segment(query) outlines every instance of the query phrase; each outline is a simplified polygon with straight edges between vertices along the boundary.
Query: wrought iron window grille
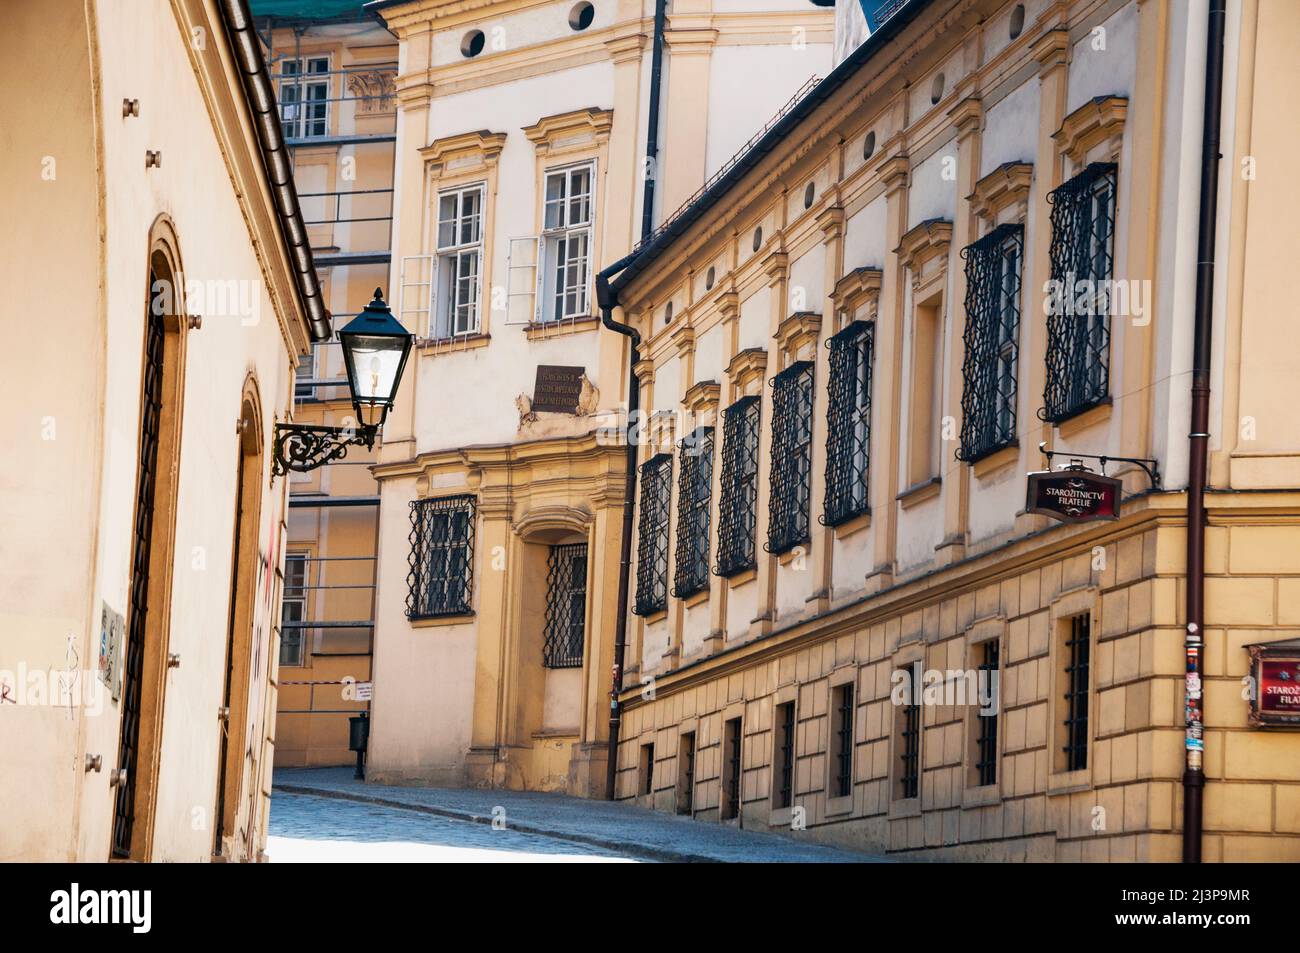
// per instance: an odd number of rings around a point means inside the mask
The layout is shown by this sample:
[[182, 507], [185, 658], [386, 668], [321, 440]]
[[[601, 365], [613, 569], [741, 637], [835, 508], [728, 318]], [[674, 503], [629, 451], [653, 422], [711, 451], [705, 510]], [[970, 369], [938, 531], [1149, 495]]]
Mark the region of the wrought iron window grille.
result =
[[547, 596], [544, 631], [543, 664], [545, 668], [580, 668], [583, 663], [586, 616], [588, 547], [586, 543], [551, 545], [548, 556]]
[[1116, 205], [1117, 167], [1114, 163], [1094, 163], [1047, 195], [1051, 205], [1050, 288], [1047, 319], [1046, 380], [1043, 406], [1037, 415], [1046, 422], [1057, 423], [1109, 400], [1110, 303], [1108, 286], [1113, 274], [1113, 248]]
[[[997, 783], [997, 743], [998, 717], [996, 709], [991, 713], [977, 712], [977, 747], [976, 770], [979, 786]], [[979, 676], [987, 685], [991, 686], [992, 680], [998, 677], [999, 669], [1000, 645], [998, 639], [994, 638], [983, 643], [981, 647], [982, 659], [978, 667]], [[990, 690], [981, 686], [981, 692]], [[991, 697], [998, 697], [991, 693]]]
[[723, 411], [723, 434], [720, 513], [717, 561], [713, 572], [720, 576], [731, 576], [756, 566], [755, 540], [757, 485], [758, 441], [760, 418], [760, 397], [754, 395], [742, 398]]
[[1023, 225], [1003, 224], [963, 250], [966, 280], [963, 382], [961, 440], [956, 459], [972, 463], [1016, 442], [1016, 412], [1018, 351], [1023, 251]]
[[475, 500], [473, 496], [462, 495], [418, 500], [411, 502], [411, 528], [406, 614], [410, 620], [471, 613], [473, 552], [475, 529]]
[[770, 482], [768, 539], [763, 548], [770, 553], [783, 553], [810, 539], [811, 460], [814, 380], [814, 364], [810, 361], [800, 361], [792, 364], [773, 378], [772, 418], [773, 438]]
[[852, 793], [853, 726], [854, 714], [854, 684], [850, 681], [837, 689], [837, 711], [834, 788], [834, 794], [838, 797], [845, 797]]
[[777, 795], [776, 807], [780, 809], [791, 807], [793, 802], [795, 747], [795, 706], [793, 702], [781, 704], [778, 709], [780, 722], [779, 731]]
[[902, 764], [900, 775], [900, 797], [905, 799], [918, 797], [920, 763], [919, 758], [920, 736], [921, 729], [920, 704], [916, 697], [919, 692], [918, 686], [912, 684], [913, 699], [902, 708], [901, 752], [900, 756]]
[[1065, 671], [1066, 679], [1066, 743], [1064, 747], [1066, 758], [1066, 770], [1071, 771], [1087, 768], [1089, 703], [1090, 621], [1088, 613], [1070, 619], [1070, 629], [1065, 645], [1067, 660]]
[[650, 615], [665, 609], [667, 604], [668, 546], [670, 514], [672, 454], [658, 454], [642, 465], [640, 477], [641, 483], [640, 515], [638, 537], [637, 585], [634, 613], [641, 616]]
[[710, 516], [713, 467], [714, 431], [713, 427], [700, 427], [679, 443], [680, 464], [678, 498], [678, 515], [675, 560], [675, 571], [672, 595], [679, 600], [707, 588], [709, 578]]
[[854, 321], [828, 340], [829, 356], [829, 394], [826, 478], [826, 499], [819, 520], [825, 526], [836, 526], [868, 511], [871, 397], [874, 335], [874, 323]]
[[734, 819], [740, 815], [740, 804], [742, 765], [742, 723], [739, 717], [727, 721], [724, 726], [724, 756], [726, 760], [725, 797], [722, 814], [724, 819]]

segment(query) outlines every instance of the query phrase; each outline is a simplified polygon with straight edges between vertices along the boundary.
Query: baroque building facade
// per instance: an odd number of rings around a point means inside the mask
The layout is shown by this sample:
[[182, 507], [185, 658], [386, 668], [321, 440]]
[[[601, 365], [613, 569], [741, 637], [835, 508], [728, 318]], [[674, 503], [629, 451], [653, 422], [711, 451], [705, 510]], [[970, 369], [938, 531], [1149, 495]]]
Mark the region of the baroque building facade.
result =
[[388, 0], [370, 4], [399, 41], [392, 301], [418, 340], [374, 470], [380, 494], [373, 713], [367, 776], [377, 780], [492, 785], [599, 795], [604, 791], [627, 467], [625, 449], [601, 434], [624, 400], [629, 367], [622, 340], [599, 329], [593, 282], [600, 263], [626, 255], [637, 237], [699, 189], [808, 78], [830, 68], [833, 13], [805, 1], [660, 3], [623, 0], [580, 2]]
[[[915, 0], [902, 5], [720, 180], [603, 276], [619, 317], [639, 332], [641, 404], [650, 412], [638, 449], [637, 527], [615, 796], [660, 810], [918, 858], [1124, 861], [1179, 859], [1187, 751], [1204, 767], [1203, 858], [1223, 861], [1300, 858], [1300, 737], [1251, 721], [1251, 647], [1295, 638], [1300, 434], [1288, 406], [1287, 274], [1277, 257], [1294, 244], [1297, 206], [1283, 170], [1297, 141], [1282, 104], [1300, 93], [1300, 15], [1292, 4], [1261, 0], [1227, 4], [1223, 66], [1217, 244], [1213, 280], [1201, 670], [1190, 675], [1185, 647], [1196, 248], [1208, 4], [1136, 0]], [[1118, 520], [1062, 524], [1030, 510], [1025, 473], [1049, 469], [1043, 450], [1121, 478], [1124, 499]], [[1204, 720], [1189, 733], [1189, 708]]]
[[296, 364], [328, 327], [274, 115], [258, 109], [273, 100], [244, 0], [55, 1], [6, 3], [0, 47], [8, 95], [0, 109], [4, 206], [16, 227], [5, 230], [0, 275], [27, 291], [27, 307], [5, 309], [5, 331], [25, 346], [7, 348], [3, 360], [13, 411], [7, 419], [0, 587], [6, 634], [0, 646], [0, 743], [7, 767], [0, 785], [0, 858], [51, 861], [238, 861], [264, 858], [275, 733], [280, 586], [285, 547], [286, 481], [271, 474], [275, 426], [291, 416]]

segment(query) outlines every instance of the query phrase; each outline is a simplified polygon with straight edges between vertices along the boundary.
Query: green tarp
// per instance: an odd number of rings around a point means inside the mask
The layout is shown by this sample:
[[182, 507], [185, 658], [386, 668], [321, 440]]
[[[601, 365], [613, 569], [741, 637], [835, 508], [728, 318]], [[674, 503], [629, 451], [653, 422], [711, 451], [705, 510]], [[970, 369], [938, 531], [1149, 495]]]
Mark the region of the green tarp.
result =
[[279, 19], [311, 21], [342, 20], [353, 20], [362, 18], [365, 14], [363, 10], [366, 0], [250, 0], [250, 8], [255, 17], [274, 17]]

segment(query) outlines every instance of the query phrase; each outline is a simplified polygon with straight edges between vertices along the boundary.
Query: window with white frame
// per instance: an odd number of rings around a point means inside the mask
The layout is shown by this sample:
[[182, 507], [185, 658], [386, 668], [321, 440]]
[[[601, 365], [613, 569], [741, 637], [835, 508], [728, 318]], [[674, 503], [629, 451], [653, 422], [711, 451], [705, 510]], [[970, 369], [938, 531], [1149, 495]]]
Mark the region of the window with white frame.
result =
[[284, 59], [280, 65], [279, 101], [284, 136], [289, 139], [326, 137], [329, 132], [329, 82], [330, 61], [328, 56]]
[[483, 241], [482, 228], [484, 189], [482, 183], [439, 193], [436, 246], [436, 285], [433, 293], [431, 337], [445, 339], [479, 332], [480, 326], [479, 305], [481, 281]]
[[542, 268], [540, 320], [546, 322], [585, 317], [589, 312], [589, 287], [592, 232], [594, 212], [594, 163], [583, 164], [546, 172], [545, 180], [542, 250]]
[[304, 665], [307, 580], [309, 559], [308, 553], [291, 553], [286, 554], [282, 601], [280, 665], [287, 667]]

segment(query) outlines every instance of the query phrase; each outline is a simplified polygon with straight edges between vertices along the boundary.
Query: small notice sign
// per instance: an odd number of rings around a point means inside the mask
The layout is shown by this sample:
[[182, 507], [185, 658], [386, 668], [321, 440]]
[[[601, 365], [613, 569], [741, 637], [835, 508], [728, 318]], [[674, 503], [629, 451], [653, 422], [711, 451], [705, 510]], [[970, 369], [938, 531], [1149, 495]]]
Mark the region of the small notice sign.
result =
[[371, 701], [373, 698], [373, 681], [357, 681], [354, 686], [355, 698], [356, 701]]
[[533, 412], [551, 412], [576, 414], [582, 390], [582, 382], [586, 367], [575, 366], [540, 365], [537, 368], [534, 391], [531, 407]]
[[1252, 727], [1279, 727], [1300, 728], [1300, 638], [1286, 641], [1251, 645], [1246, 647], [1251, 657], [1254, 689], [1249, 720]]
[[1027, 511], [1049, 516], [1060, 521], [1074, 523], [1101, 520], [1113, 520], [1119, 518], [1123, 484], [1119, 479], [1101, 475], [1080, 467], [1072, 467], [1062, 470], [1028, 473]]

